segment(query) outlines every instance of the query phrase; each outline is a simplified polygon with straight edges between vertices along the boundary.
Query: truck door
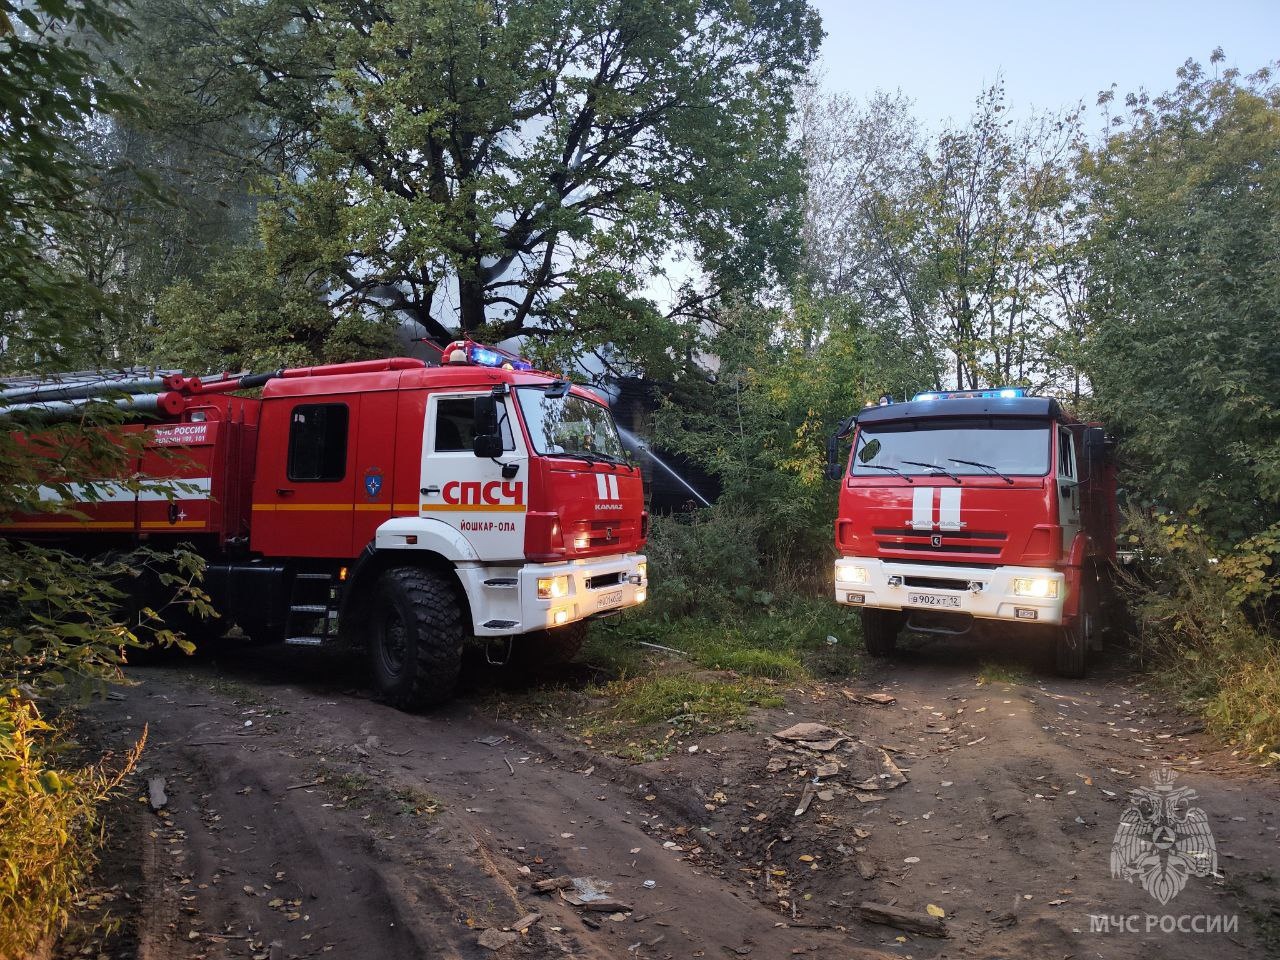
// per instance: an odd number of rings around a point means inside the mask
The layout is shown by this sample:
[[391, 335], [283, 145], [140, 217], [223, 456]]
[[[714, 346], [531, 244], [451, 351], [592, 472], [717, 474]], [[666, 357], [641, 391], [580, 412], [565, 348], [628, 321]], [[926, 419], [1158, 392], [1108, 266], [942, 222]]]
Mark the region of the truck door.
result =
[[356, 394], [337, 397], [284, 397], [266, 401], [262, 414], [251, 526], [251, 548], [270, 556], [349, 557], [352, 537], [356, 481], [354, 463], [356, 445], [352, 436], [359, 414], [359, 398]]
[[364, 393], [360, 399], [358, 438], [351, 441], [356, 447], [355, 471], [357, 483], [353, 523], [353, 537], [348, 555], [355, 558], [373, 540], [378, 526], [406, 508], [414, 513], [418, 512], [416, 501], [397, 506], [394, 502], [397, 421], [400, 406], [398, 390]]
[[421, 475], [422, 516], [438, 519], [462, 533], [482, 560], [502, 560], [523, 558], [529, 487], [528, 457], [522, 432], [515, 419], [513, 397], [497, 398], [499, 430], [505, 450], [500, 458], [477, 458], [472, 447], [477, 430], [475, 401], [490, 394], [488, 390], [431, 394], [427, 404]]
[[1063, 533], [1062, 551], [1064, 555], [1069, 552], [1076, 536], [1081, 528], [1080, 495], [1073, 435], [1067, 428], [1060, 424], [1056, 427], [1058, 440], [1056, 480], [1059, 520]]

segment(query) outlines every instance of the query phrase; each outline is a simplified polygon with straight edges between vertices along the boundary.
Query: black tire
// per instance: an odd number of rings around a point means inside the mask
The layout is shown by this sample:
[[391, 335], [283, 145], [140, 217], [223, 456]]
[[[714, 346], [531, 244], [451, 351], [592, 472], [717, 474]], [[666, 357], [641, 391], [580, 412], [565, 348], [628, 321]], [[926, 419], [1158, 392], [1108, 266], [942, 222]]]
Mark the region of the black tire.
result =
[[517, 637], [514, 642], [513, 659], [518, 665], [533, 668], [562, 665], [571, 662], [581, 650], [587, 634], [588, 624], [583, 620], [562, 627], [536, 631]]
[[1079, 611], [1070, 626], [1058, 627], [1055, 642], [1055, 668], [1058, 675], [1070, 678], [1082, 678], [1087, 670], [1090, 648], [1096, 645], [1099, 618], [1098, 605], [1098, 591], [1095, 577], [1092, 571], [1087, 570], [1082, 573], [1080, 590]]
[[887, 658], [893, 656], [896, 652], [898, 636], [902, 628], [903, 618], [899, 612], [874, 609], [863, 609], [861, 613], [862, 630], [865, 649], [872, 657]]
[[377, 581], [372, 608], [368, 646], [375, 693], [379, 699], [402, 710], [417, 710], [446, 702], [453, 696], [461, 667], [464, 636], [460, 603], [455, 587], [441, 574], [418, 567], [397, 567], [385, 571]]

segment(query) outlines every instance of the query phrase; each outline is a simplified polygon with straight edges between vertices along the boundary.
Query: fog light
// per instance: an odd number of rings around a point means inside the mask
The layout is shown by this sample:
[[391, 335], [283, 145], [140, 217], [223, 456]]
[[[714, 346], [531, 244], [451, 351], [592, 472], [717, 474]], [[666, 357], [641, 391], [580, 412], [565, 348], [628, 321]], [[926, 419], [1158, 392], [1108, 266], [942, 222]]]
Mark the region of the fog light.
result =
[[568, 621], [569, 617], [568, 611], [564, 610], [555, 611], [554, 618], [553, 617], [555, 625], [563, 625]]
[[1028, 608], [1016, 607], [1015, 614], [1018, 619], [1027, 620], [1038, 620], [1038, 611], [1033, 608]]
[[640, 589], [635, 592], [635, 603], [642, 603], [646, 600], [647, 594], [646, 590]]
[[568, 576], [558, 576], [546, 578], [537, 578], [537, 595], [539, 599], [557, 599], [568, 595]]
[[852, 604], [865, 604], [865, 595], [858, 593], [846, 593], [846, 602]]
[[1013, 582], [1013, 591], [1015, 595], [1039, 598], [1056, 598], [1058, 594], [1058, 581], [1054, 579], [1039, 577], [1041, 578], [1016, 578]]

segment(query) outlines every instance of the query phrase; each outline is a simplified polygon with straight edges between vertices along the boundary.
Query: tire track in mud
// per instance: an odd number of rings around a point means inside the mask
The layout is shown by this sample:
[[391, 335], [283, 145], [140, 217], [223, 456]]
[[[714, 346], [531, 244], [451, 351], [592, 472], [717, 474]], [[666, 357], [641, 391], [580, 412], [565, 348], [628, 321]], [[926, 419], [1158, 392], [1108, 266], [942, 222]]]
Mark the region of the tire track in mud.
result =
[[[480, 927], [510, 923], [526, 909], [545, 916], [514, 949], [527, 956], [644, 957], [723, 955], [726, 950], [770, 958], [837, 949], [841, 956], [879, 958], [832, 931], [787, 928], [779, 915], [713, 873], [680, 860], [653, 837], [669, 823], [686, 822], [696, 799], [668, 791], [646, 792], [643, 779], [623, 766], [545, 741], [530, 731], [474, 715], [463, 705], [428, 716], [408, 715], [362, 699], [319, 697], [298, 688], [255, 689], [258, 705], [249, 709], [169, 670], [147, 670], [127, 703], [101, 705], [96, 711], [106, 723], [128, 710], [148, 717], [154, 736], [147, 774], [170, 772], [173, 819], [191, 856], [172, 880], [177, 897], [193, 897], [198, 912], [163, 930], [150, 930], [156, 956], [193, 957], [252, 956], [279, 940], [286, 956], [488, 956], [475, 944]], [[594, 876], [613, 883], [612, 894], [635, 907], [629, 916], [591, 918], [593, 929], [559, 899], [528, 894], [531, 880], [553, 875]], [[405, 790], [441, 799], [444, 809], [426, 826], [388, 821], [388, 799]], [[343, 802], [333, 782], [364, 782], [380, 799]], [[320, 779], [318, 771], [328, 771], [329, 784], [288, 789]], [[180, 706], [191, 698], [207, 702], [198, 713]], [[253, 733], [240, 726], [247, 711], [255, 714]]]
[[[758, 716], [760, 730], [699, 736], [700, 751], [629, 767], [563, 737], [555, 728], [488, 718], [485, 703], [460, 703], [428, 716], [407, 715], [339, 691], [342, 674], [309, 677], [289, 660], [239, 663], [227, 671], [140, 670], [144, 686], [94, 711], [125, 729], [153, 721], [152, 767], [177, 775], [174, 819], [192, 855], [188, 887], [204, 934], [230, 925], [253, 941], [185, 941], [187, 916], [164, 936], [174, 958], [255, 956], [253, 945], [282, 939], [286, 956], [492, 956], [476, 944], [480, 926], [509, 924], [527, 908], [544, 918], [498, 956], [611, 958], [840, 956], [999, 957], [1100, 954], [1109, 958], [1262, 956], [1264, 916], [1280, 899], [1265, 877], [1280, 873], [1278, 785], [1185, 730], [1189, 722], [1114, 673], [1089, 680], [976, 684], [973, 664], [903, 661], [845, 685], [892, 692], [899, 700], [887, 707], [852, 704], [827, 684], [789, 690], [787, 711]], [[1109, 847], [1128, 792], [1165, 758], [1175, 760], [1213, 821], [1226, 878], [1194, 880], [1177, 900], [1178, 913], [1242, 914], [1237, 938], [1089, 935], [1089, 914], [1146, 913], [1157, 907], [1140, 887], [1110, 878]], [[770, 732], [798, 720], [825, 722], [894, 752], [910, 781], [871, 805], [840, 796], [795, 819], [795, 775], [766, 770]], [[592, 876], [614, 883], [611, 893], [636, 908], [629, 917], [593, 916], [592, 927], [559, 898], [530, 895], [531, 880], [557, 875]], [[898, 930], [861, 924], [853, 912], [863, 898], [919, 910], [931, 902], [947, 909], [951, 940], [897, 942]], [[759, 882], [761, 851], [772, 847], [800, 913], [796, 922], [771, 884]], [[291, 904], [271, 909], [277, 869], [308, 919], [288, 921]], [[443, 803], [434, 818], [404, 815], [405, 798], [429, 794]], [[855, 869], [854, 845], [878, 868], [869, 880]], [[226, 865], [217, 890], [197, 886]], [[246, 879], [273, 887], [243, 894]]]

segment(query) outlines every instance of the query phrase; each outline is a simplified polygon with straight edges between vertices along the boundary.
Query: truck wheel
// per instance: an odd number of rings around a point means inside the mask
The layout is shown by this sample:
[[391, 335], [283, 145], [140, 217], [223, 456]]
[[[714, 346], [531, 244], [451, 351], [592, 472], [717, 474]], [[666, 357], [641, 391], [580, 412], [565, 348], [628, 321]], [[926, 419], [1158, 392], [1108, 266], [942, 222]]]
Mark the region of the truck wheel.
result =
[[460, 606], [456, 592], [443, 576], [419, 567], [398, 567], [385, 571], [377, 582], [373, 604], [369, 651], [376, 695], [385, 702], [402, 710], [418, 709], [446, 702], [454, 693], [461, 665], [464, 636]]
[[896, 650], [898, 636], [902, 625], [902, 616], [897, 612], [873, 609], [863, 609], [861, 613], [862, 630], [865, 648], [872, 657], [885, 658], [892, 656]]
[[562, 665], [570, 662], [578, 655], [586, 638], [588, 625], [584, 620], [558, 628], [535, 631], [518, 637], [515, 642], [515, 658], [521, 666], [532, 667]]
[[1092, 571], [1085, 571], [1081, 578], [1079, 610], [1071, 625], [1058, 628], [1055, 646], [1055, 670], [1061, 677], [1080, 678], [1086, 674], [1089, 649], [1096, 644], [1099, 618], [1097, 606], [1097, 589]]

